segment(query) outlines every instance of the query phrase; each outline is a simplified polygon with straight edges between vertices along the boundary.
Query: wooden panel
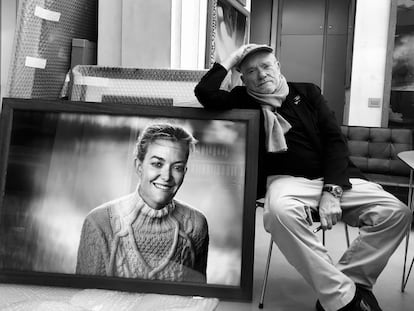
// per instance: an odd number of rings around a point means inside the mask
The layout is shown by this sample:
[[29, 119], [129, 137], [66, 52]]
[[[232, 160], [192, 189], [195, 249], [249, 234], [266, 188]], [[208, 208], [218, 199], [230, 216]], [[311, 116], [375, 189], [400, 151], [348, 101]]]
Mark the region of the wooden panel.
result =
[[343, 124], [343, 113], [345, 102], [345, 73], [346, 69], [345, 65], [346, 61], [346, 52], [347, 34], [342, 35], [327, 35], [326, 56], [324, 83], [324, 95], [327, 100], [329, 106], [333, 111], [339, 124]]
[[282, 30], [281, 28], [282, 34], [299, 34], [303, 35], [307, 34], [312, 35], [319, 34], [323, 34], [323, 30], [325, 11], [325, 0], [283, 0]]
[[272, 0], [261, 0], [259, 1], [251, 1], [250, 30], [250, 42], [262, 44], [270, 44], [271, 33], [272, 31], [271, 27], [272, 19], [271, 21], [272, 4]]
[[321, 75], [322, 55], [323, 39], [323, 35], [282, 35], [281, 42], [281, 54], [280, 59], [282, 72], [286, 77], [288, 81], [301, 82], [311, 82], [321, 86]]
[[327, 30], [328, 34], [347, 34], [348, 28], [348, 14], [349, 10], [350, 0], [329, 0], [328, 17], [328, 25]]

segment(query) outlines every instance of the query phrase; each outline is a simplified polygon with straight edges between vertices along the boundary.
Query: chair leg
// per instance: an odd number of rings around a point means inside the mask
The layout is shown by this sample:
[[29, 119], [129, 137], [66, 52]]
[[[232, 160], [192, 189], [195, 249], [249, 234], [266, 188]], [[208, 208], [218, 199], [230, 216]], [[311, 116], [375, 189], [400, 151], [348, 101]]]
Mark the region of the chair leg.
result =
[[325, 244], [326, 241], [325, 230], [322, 230], [322, 242], [325, 247], [326, 242]]
[[263, 309], [263, 305], [264, 299], [267, 283], [269, 270], [272, 252], [273, 245], [273, 241], [271, 237], [270, 236], [270, 241], [268, 251], [267, 261], [266, 264], [262, 288], [260, 299], [258, 308]]
[[[269, 272], [272, 253], [273, 245], [273, 241], [271, 237], [270, 238], [270, 243], [269, 243], [267, 259], [265, 269], [264, 278], [263, 280], [261, 294], [258, 307], [260, 308], [258, 309], [263, 309], [264, 303], [264, 299], [267, 285], [268, 275]], [[349, 247], [349, 234], [347, 225], [345, 223], [345, 227], [346, 239], [348, 247]], [[322, 234], [323, 245], [325, 245], [325, 232], [323, 229]], [[413, 257], [413, 262], [411, 263], [410, 272], [413, 265], [414, 259]]]
[[406, 286], [411, 272], [414, 262], [414, 257], [411, 262], [410, 267], [407, 274], [405, 281], [404, 281], [402, 290], [404, 293], [404, 290]]
[[[404, 261], [403, 264], [403, 271], [401, 287], [401, 292], [404, 292], [406, 283], [406, 276], [405, 278], [406, 269], [407, 257], [409, 244], [409, 240], [411, 228], [411, 226], [409, 226], [406, 237]], [[408, 206], [413, 213], [413, 206], [412, 208], [413, 200], [413, 187], [412, 189], [413, 181], [413, 170], [410, 170], [409, 184], [408, 195]], [[408, 280], [408, 275], [407, 277], [407, 282]], [[411, 271], [411, 266], [410, 269]]]
[[[406, 283], [407, 283], [409, 274], [411, 271], [411, 267], [412, 269], [413, 262], [412, 262], [408, 273], [406, 277], [406, 267], [408, 251], [409, 243], [410, 230], [409, 230], [406, 236], [405, 250], [403, 268], [403, 272], [401, 288], [401, 292], [404, 292]], [[413, 260], [414, 262], [414, 257]]]
[[350, 241], [349, 234], [348, 226], [345, 222], [344, 224], [345, 230], [346, 242], [348, 249], [350, 245]]

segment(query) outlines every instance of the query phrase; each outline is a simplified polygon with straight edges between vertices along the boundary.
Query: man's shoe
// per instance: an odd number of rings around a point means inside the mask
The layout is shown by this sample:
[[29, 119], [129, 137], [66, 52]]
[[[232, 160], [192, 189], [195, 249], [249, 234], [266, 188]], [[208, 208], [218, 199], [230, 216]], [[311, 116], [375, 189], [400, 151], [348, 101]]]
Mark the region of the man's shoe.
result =
[[318, 301], [317, 299], [316, 306], [316, 310], [319, 311], [325, 311], [321, 304], [320, 303], [319, 299]]
[[367, 288], [360, 284], [356, 284], [357, 292], [358, 290], [360, 294], [369, 305], [373, 311], [382, 311], [376, 298], [371, 290]]
[[[383, 311], [379, 306], [378, 302], [375, 297], [371, 290], [368, 289], [357, 283], [356, 288], [356, 292], [354, 297], [351, 302], [338, 311]], [[316, 311], [325, 311], [321, 304], [319, 300], [317, 300], [316, 305]]]
[[[363, 299], [359, 299], [355, 297], [354, 297], [352, 301], [348, 304], [342, 308], [337, 311], [374, 311]], [[325, 310], [320, 303], [319, 300], [317, 300], [316, 305], [316, 310], [319, 311], [325, 311]]]

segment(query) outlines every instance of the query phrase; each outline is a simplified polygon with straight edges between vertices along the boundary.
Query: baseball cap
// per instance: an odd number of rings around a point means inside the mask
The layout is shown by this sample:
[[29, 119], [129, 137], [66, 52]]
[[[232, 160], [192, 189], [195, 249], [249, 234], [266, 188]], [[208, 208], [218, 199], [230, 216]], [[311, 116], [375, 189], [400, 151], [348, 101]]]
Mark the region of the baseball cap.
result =
[[240, 70], [241, 65], [245, 59], [249, 56], [261, 51], [273, 52], [273, 48], [270, 47], [270, 46], [262, 44], [250, 44], [248, 45], [247, 45], [241, 56], [239, 61], [238, 62], [235, 66], [235, 67], [239, 72]]

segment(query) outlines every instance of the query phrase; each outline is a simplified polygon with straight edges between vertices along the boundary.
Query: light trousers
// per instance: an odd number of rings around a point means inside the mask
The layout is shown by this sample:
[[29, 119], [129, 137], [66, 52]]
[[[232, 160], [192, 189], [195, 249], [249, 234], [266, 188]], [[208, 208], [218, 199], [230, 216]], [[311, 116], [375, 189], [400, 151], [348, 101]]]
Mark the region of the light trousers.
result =
[[405, 236], [410, 225], [412, 215], [410, 209], [391, 194], [383, 190], [380, 185], [361, 179], [351, 179], [352, 189], [345, 190], [341, 199], [342, 221], [351, 226], [359, 228], [359, 234], [335, 266], [326, 249], [312, 229], [306, 219], [305, 205], [317, 210], [322, 191], [323, 183], [323, 178], [312, 180], [300, 177], [277, 175], [270, 183], [267, 190], [263, 218], [265, 228], [272, 236], [273, 240], [289, 262], [304, 278], [316, 293], [322, 305], [326, 311], [335, 311], [349, 303], [355, 295], [355, 282], [371, 289], [391, 256]]

